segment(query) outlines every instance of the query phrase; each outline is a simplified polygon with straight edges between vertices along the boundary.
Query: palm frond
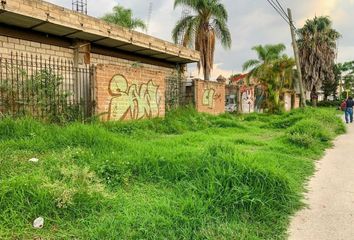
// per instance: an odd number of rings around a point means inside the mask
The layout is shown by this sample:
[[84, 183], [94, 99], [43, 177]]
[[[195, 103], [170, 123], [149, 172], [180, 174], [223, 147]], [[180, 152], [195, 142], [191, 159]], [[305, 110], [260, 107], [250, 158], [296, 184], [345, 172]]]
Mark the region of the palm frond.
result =
[[173, 28], [172, 33], [172, 38], [175, 43], [178, 43], [178, 41], [181, 37], [181, 35], [184, 39], [186, 37], [181, 34], [189, 33], [191, 32], [187, 30], [193, 28], [193, 24], [192, 24], [194, 16], [189, 15], [191, 16], [186, 16], [186, 17], [178, 21], [175, 27]]
[[243, 66], [243, 71], [249, 70], [250, 68], [255, 67], [259, 65], [260, 65], [261, 62], [260, 61], [255, 59], [252, 59], [247, 61], [243, 64], [242, 68]]
[[194, 49], [200, 52], [200, 61], [198, 64], [198, 70], [203, 69], [205, 79], [209, 80], [211, 70], [213, 67], [214, 62], [215, 44], [216, 39], [220, 39], [221, 43], [224, 48], [230, 48], [232, 43], [230, 31], [227, 26], [228, 15], [225, 7], [221, 2], [221, 0], [174, 0], [174, 8], [182, 6], [182, 7], [186, 7], [194, 11], [196, 15], [194, 16], [189, 16], [177, 22], [175, 27], [172, 32], [172, 37], [175, 42], [182, 38], [184, 46], [190, 46], [194, 44]]
[[231, 34], [225, 22], [215, 18], [212, 25], [215, 30], [216, 37], [221, 40], [221, 43], [224, 48], [229, 49], [231, 48], [232, 42]]

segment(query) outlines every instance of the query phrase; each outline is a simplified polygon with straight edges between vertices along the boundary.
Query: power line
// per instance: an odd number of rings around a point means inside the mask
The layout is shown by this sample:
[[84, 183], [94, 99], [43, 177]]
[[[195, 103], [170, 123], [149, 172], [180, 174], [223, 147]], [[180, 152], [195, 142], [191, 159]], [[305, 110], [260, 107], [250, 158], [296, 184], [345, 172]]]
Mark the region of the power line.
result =
[[285, 16], [289, 19], [289, 17], [282, 5], [278, 0], [276, 0], [276, 2]]
[[267, 1], [280, 16], [284, 19], [287, 24], [290, 24], [289, 21], [288, 17], [283, 15], [283, 14], [279, 8], [278, 10], [278, 8], [273, 1], [269, 0], [267, 0]]
[[299, 79], [298, 80], [300, 91], [301, 101], [301, 105], [302, 107], [306, 107], [305, 94], [302, 79], [302, 75], [300, 61], [298, 48], [296, 40], [295, 33], [296, 28], [293, 23], [291, 9], [288, 8], [288, 13], [285, 12], [285, 10], [282, 5], [278, 0], [267, 0], [267, 1], [276, 11], [289, 26], [290, 28], [294, 53], [295, 60], [296, 62]]
[[[289, 21], [289, 22], [294, 29], [294, 30], [298, 30], [297, 29], [294, 24], [292, 18], [291, 20], [288, 14], [285, 10], [285, 9], [282, 5], [278, 0], [275, 0], [278, 5], [283, 13]], [[274, 4], [274, 0], [272, 0], [273, 2]]]
[[294, 22], [291, 22], [287, 13], [286, 13], [284, 8], [278, 0], [275, 0], [276, 2], [273, 0], [267, 0], [267, 1], [272, 7], [282, 18], [286, 23], [296, 30], [296, 28], [293, 23]]

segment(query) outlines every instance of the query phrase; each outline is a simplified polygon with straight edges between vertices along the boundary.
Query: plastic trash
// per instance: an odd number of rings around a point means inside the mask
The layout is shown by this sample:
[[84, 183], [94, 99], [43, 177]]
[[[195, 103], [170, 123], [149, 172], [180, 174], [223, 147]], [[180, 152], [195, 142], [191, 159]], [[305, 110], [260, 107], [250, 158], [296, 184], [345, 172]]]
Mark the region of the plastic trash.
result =
[[44, 224], [44, 219], [43, 217], [39, 217], [35, 219], [33, 223], [33, 227], [37, 229], [39, 229], [43, 228]]
[[33, 158], [29, 159], [29, 162], [37, 163], [39, 160], [38, 158]]

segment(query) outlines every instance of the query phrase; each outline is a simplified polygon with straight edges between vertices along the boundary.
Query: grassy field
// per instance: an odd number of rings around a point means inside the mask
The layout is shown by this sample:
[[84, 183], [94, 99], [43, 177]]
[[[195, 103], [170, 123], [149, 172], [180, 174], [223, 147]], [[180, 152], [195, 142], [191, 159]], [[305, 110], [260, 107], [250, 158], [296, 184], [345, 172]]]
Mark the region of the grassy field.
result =
[[[320, 157], [336, 135], [345, 132], [345, 127], [334, 110], [312, 108], [274, 116], [252, 114], [245, 116], [224, 115], [217, 117], [199, 114], [190, 109], [169, 113], [165, 120], [157, 119], [132, 123], [97, 123], [84, 125], [78, 123], [61, 126], [44, 124], [28, 119], [12, 120], [6, 119], [0, 122], [0, 239], [213, 239], [285, 239], [290, 215], [300, 208], [304, 182], [314, 171], [314, 161]], [[39, 216], [45, 217], [44, 229], [32, 229], [32, 221]], [[32, 157], [39, 158], [39, 163], [27, 162]]]

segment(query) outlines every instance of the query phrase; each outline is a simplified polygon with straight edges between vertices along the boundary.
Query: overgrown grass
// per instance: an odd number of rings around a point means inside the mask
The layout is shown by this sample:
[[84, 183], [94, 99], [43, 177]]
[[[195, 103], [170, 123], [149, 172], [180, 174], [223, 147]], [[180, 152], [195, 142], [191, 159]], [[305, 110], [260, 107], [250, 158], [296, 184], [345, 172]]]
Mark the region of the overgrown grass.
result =
[[[343, 124], [334, 111], [325, 109], [314, 109], [298, 110], [282, 115], [211, 116], [197, 113], [189, 108], [168, 113], [167, 118], [127, 123], [97, 123], [86, 125], [77, 123], [64, 126], [48, 125], [29, 119], [12, 120], [6, 119], [0, 122], [0, 239], [200, 239], [284, 239], [290, 215], [300, 208], [304, 182], [314, 171], [314, 160], [319, 158], [335, 136], [346, 131]], [[32, 221], [39, 216], [45, 217], [45, 227], [39, 230], [31, 228]], [[38, 163], [27, 162], [32, 157], [40, 158]]]

